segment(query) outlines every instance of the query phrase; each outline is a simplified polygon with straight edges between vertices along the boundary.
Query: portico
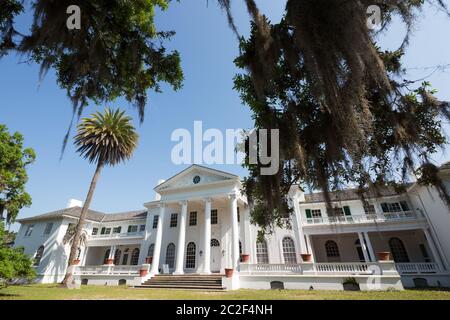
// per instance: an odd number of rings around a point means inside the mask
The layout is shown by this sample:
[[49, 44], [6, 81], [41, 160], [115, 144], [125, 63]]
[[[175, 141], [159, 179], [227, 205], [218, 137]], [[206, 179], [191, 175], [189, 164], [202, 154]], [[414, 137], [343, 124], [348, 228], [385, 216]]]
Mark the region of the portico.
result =
[[150, 273], [154, 275], [161, 273], [172, 273], [178, 275], [189, 273], [204, 274], [223, 273], [225, 268], [237, 269], [240, 258], [240, 249], [245, 241], [244, 228], [240, 228], [240, 213], [247, 216], [248, 212], [246, 200], [240, 193], [240, 179], [236, 176], [202, 167], [191, 167], [157, 186], [155, 190], [158, 194], [158, 199], [145, 204], [149, 211], [147, 223], [150, 227], [145, 237], [144, 248], [148, 247], [147, 254], [152, 260]]

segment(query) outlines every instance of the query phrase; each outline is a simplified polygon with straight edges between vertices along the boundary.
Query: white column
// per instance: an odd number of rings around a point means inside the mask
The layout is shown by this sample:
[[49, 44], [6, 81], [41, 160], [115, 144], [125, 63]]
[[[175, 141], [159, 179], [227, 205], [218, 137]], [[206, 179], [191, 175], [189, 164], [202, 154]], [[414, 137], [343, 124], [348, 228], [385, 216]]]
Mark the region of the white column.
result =
[[153, 259], [150, 272], [152, 274], [158, 274], [159, 272], [159, 263], [161, 250], [162, 238], [163, 225], [165, 209], [165, 204], [163, 203], [159, 205], [160, 209], [158, 220], [156, 235], [154, 250]]
[[367, 249], [362, 232], [358, 232], [358, 236], [363, 253], [364, 259], [366, 263], [369, 262], [370, 262], [369, 256], [367, 250]]
[[204, 199], [205, 204], [204, 213], [204, 232], [203, 236], [204, 240], [203, 257], [203, 269], [202, 274], [211, 274], [210, 264], [211, 266], [211, 202], [211, 198]]
[[427, 228], [422, 228], [423, 231], [429, 246], [432, 252], [433, 258], [435, 263], [436, 262], [438, 264], [439, 270], [444, 270], [443, 265], [436, 247], [432, 237], [431, 236], [431, 235]]
[[229, 196], [231, 209], [230, 212], [231, 216], [232, 230], [232, 263], [231, 267], [235, 269], [237, 269], [237, 268], [239, 264], [239, 232], [237, 214], [237, 199], [236, 194], [230, 194]]
[[297, 247], [300, 252], [299, 251], [300, 254], [305, 253], [306, 253], [307, 249], [304, 237], [304, 235], [302, 223], [302, 218], [299, 203], [299, 198], [295, 196], [291, 198], [291, 202], [294, 208], [294, 227], [293, 229], [296, 235], [297, 241]]
[[315, 262], [315, 254], [312, 242], [312, 236], [308, 234], [305, 234], [305, 235], [307, 239], [307, 250], [311, 255], [312, 262]]
[[371, 261], [373, 262], [377, 261], [378, 258], [377, 258], [373, 249], [373, 247], [371, 241], [367, 232], [363, 232], [363, 237], [365, 240], [366, 245], [367, 243], [367, 248], [370, 255]]
[[114, 259], [115, 255], [116, 245], [111, 245], [108, 259]]
[[176, 267], [174, 273], [175, 274], [182, 274], [184, 273], [183, 268], [184, 259], [185, 245], [186, 227], [187, 205], [187, 201], [183, 201], [181, 202], [180, 203], [181, 207], [181, 211], [179, 225], [179, 231], [177, 249], [176, 263]]

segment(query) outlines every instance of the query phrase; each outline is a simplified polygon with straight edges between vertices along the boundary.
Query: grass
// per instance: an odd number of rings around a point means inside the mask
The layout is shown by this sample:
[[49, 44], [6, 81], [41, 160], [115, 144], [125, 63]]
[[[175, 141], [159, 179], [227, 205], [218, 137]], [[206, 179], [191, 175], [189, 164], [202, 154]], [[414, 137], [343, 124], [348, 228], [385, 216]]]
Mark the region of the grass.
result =
[[0, 299], [35, 300], [112, 300], [118, 299], [123, 300], [127, 299], [134, 300], [150, 299], [155, 300], [161, 299], [166, 300], [268, 300], [276, 299], [315, 300], [450, 300], [450, 290], [418, 290], [390, 291], [354, 292], [350, 291], [331, 291], [283, 290], [250, 290], [244, 289], [235, 291], [221, 292], [209, 292], [182, 290], [152, 289], [139, 289], [123, 286], [83, 286], [79, 289], [66, 289], [54, 284], [35, 284], [31, 285], [10, 286], [6, 288], [0, 289]]

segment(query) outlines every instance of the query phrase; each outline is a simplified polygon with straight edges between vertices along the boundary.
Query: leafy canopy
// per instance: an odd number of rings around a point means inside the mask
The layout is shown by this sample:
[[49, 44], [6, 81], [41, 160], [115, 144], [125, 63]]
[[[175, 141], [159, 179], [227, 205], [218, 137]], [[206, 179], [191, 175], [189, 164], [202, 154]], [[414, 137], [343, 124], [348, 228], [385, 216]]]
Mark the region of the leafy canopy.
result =
[[25, 190], [25, 186], [28, 180], [28, 176], [26, 170], [31, 163], [35, 160], [35, 153], [33, 149], [29, 148], [24, 148], [23, 143], [23, 136], [17, 132], [12, 135], [10, 135], [6, 126], [0, 124], [0, 218], [3, 219], [6, 211], [6, 223], [13, 223], [20, 209], [31, 205], [31, 197]]

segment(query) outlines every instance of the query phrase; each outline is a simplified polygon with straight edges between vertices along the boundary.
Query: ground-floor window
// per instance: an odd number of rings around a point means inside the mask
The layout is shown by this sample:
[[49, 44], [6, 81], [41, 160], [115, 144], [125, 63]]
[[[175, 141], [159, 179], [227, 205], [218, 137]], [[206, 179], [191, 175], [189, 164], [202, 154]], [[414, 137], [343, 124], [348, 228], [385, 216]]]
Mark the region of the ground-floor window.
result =
[[186, 263], [185, 267], [189, 269], [191, 269], [195, 268], [196, 252], [196, 247], [195, 243], [191, 242], [187, 245], [186, 256]]
[[130, 264], [133, 265], [138, 265], [139, 256], [140, 250], [137, 248], [135, 248], [132, 252]]
[[170, 268], [174, 268], [175, 254], [175, 245], [172, 243], [171, 243], [167, 246], [166, 253], [166, 259], [165, 263], [170, 266], [168, 267]]
[[35, 255], [34, 262], [34, 266], [38, 266], [40, 263], [41, 259], [43, 255], [44, 250], [44, 246], [42, 244], [38, 249]]
[[154, 249], [154, 244], [152, 243], [149, 247], [148, 251], [148, 255], [146, 256], [153, 257]]
[[398, 238], [394, 237], [389, 240], [389, 243], [390, 249], [392, 253], [394, 261], [398, 263], [408, 262], [410, 261], [406, 250], [403, 241]]
[[261, 242], [257, 242], [256, 246], [257, 258], [257, 263], [260, 264], [268, 264], [269, 262], [267, 244], [265, 240]]
[[283, 255], [285, 264], [293, 264], [297, 263], [297, 259], [296, 254], [295, 247], [293, 239], [289, 237], [285, 237], [282, 241]]
[[114, 259], [114, 265], [118, 265], [120, 264], [121, 250], [117, 249], [116, 248]]
[[110, 249], [107, 249], [105, 252], [104, 259], [103, 263], [105, 264], [107, 263], [107, 259], [109, 259], [110, 251]]
[[325, 249], [328, 260], [329, 261], [339, 261], [340, 257], [340, 254], [338, 246], [336, 242], [332, 240], [328, 240], [325, 244]]

